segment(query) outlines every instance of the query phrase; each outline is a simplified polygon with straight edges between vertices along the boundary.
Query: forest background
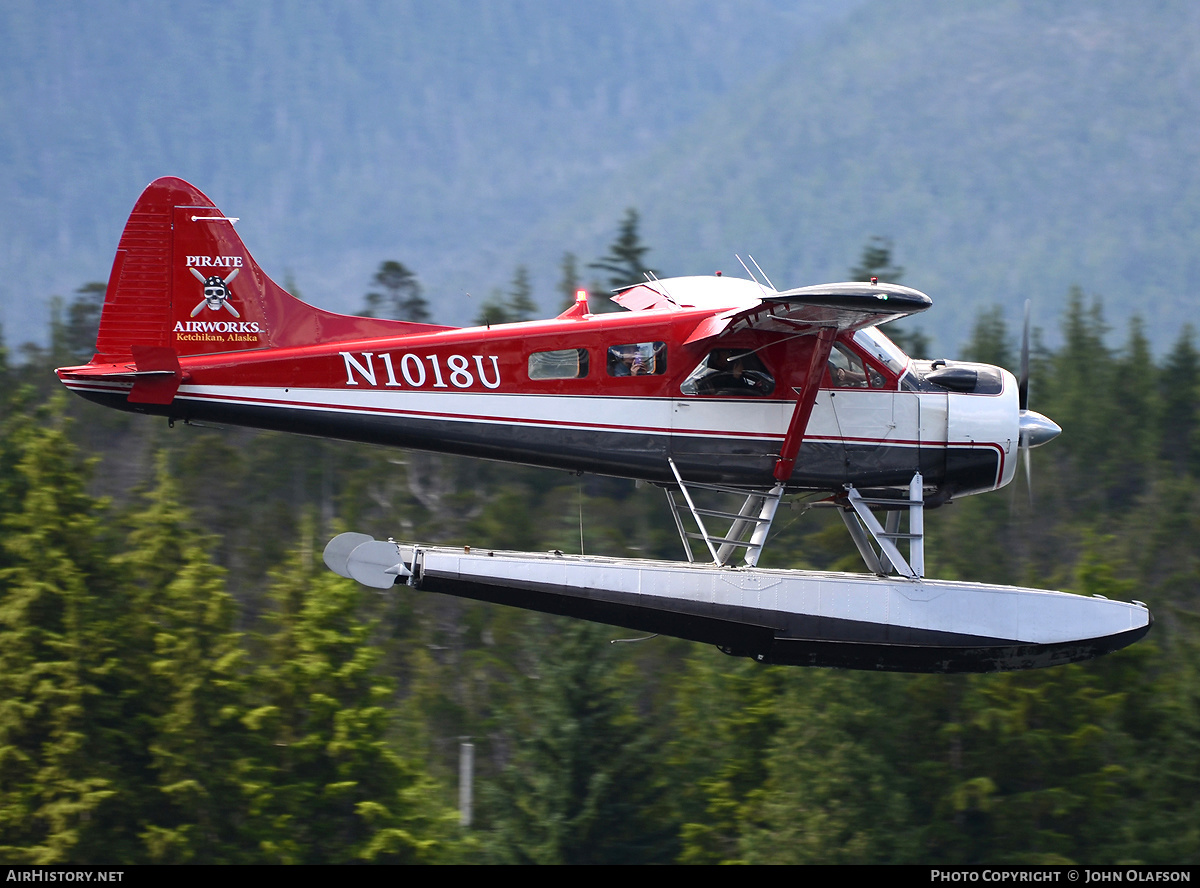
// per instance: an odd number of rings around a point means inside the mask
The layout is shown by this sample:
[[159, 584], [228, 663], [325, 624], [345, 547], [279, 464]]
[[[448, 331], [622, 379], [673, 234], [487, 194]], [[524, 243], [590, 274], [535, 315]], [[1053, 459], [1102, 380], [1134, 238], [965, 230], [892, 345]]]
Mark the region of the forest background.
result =
[[[613, 645], [621, 630], [409, 590], [381, 595], [331, 574], [319, 561], [324, 542], [341, 528], [442, 544], [678, 559], [679, 543], [660, 491], [630, 482], [247, 430], [176, 426], [100, 408], [59, 392], [52, 369], [89, 359], [104, 287], [90, 283], [53, 309], [48, 348], [25, 343], [15, 361], [0, 351], [0, 857], [16, 862], [279, 861], [693, 862], [1186, 862], [1200, 857], [1200, 614], [1198, 608], [1200, 505], [1200, 358], [1190, 325], [1157, 362], [1136, 320], [1112, 346], [1100, 300], [1070, 292], [1057, 350], [1034, 331], [1033, 402], [1067, 431], [1034, 455], [1034, 489], [963, 499], [929, 514], [927, 567], [931, 576], [1038, 586], [1149, 602], [1157, 621], [1148, 640], [1094, 662], [1018, 674], [920, 677], [763, 666], [673, 639]], [[795, 507], [778, 518], [763, 566], [862, 569], [841, 523]], [[362, 309], [392, 317], [435, 315], [409, 268], [384, 260]], [[609, 252], [585, 267], [615, 284], [645, 268], [650, 253], [629, 211]], [[1014, 367], [1013, 339], [998, 308], [982, 311], [959, 357]], [[522, 318], [536, 308], [524, 267], [480, 311], [494, 322]], [[476, 819], [464, 828], [453, 814], [461, 742], [476, 749]], [[886, 241], [873, 239], [849, 274], [899, 277]], [[580, 263], [564, 256], [561, 300], [574, 296]], [[897, 330], [897, 338], [918, 353], [927, 346], [919, 329]]]
[[[30, 2], [5, 0], [0, 61], [0, 308], [9, 349], [0, 354], [0, 858], [8, 861], [1078, 862], [1195, 862], [1200, 855], [1200, 605], [1200, 361], [1191, 327], [1200, 218], [1195, 157], [1200, 21], [1194, 4], [869, 2], [834, 4], [539, 4], [343, 3], [336, 21], [314, 20], [305, 4], [200, 3], [167, 14], [148, 1], [44, 15]], [[329, 574], [319, 562], [324, 540], [341, 529], [442, 543], [677, 558], [681, 553], [660, 491], [630, 483], [232, 429], [184, 428], [101, 410], [60, 393], [51, 371], [91, 355], [102, 279], [132, 199], [153, 176], [188, 176], [234, 214], [263, 266], [323, 307], [464, 322], [551, 314], [580, 281], [599, 293], [633, 255], [665, 274], [711, 272], [714, 258], [747, 244], [777, 281], [806, 284], [901, 261], [905, 282], [932, 293], [936, 308], [897, 336], [913, 354], [1015, 365], [1014, 321], [1026, 296], [1036, 298], [1032, 405], [1064, 426], [1062, 437], [1034, 454], [1033, 488], [962, 500], [928, 515], [929, 574], [1145, 600], [1158, 621], [1146, 642], [1089, 664], [1022, 674], [968, 677], [880, 675], [764, 667], [671, 639], [612, 645], [620, 631], [418, 593], [378, 595]], [[860, 569], [841, 525], [798, 509], [782, 513], [766, 557], [772, 566]], [[477, 749], [476, 822], [464, 830], [454, 812], [459, 744], [467, 738]]]

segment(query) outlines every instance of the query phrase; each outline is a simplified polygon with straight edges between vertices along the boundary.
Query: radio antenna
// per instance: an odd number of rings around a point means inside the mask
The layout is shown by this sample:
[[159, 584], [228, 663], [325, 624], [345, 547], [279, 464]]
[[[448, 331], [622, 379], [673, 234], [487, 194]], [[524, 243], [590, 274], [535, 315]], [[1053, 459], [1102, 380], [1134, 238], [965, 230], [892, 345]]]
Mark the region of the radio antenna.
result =
[[750, 260], [762, 275], [772, 290], [776, 290], [772, 282], [753, 257], [752, 255], [748, 254]]
[[735, 256], [739, 262], [746, 271], [750, 278], [756, 283], [761, 284], [756, 276], [744, 262], [739, 254], [735, 254]]

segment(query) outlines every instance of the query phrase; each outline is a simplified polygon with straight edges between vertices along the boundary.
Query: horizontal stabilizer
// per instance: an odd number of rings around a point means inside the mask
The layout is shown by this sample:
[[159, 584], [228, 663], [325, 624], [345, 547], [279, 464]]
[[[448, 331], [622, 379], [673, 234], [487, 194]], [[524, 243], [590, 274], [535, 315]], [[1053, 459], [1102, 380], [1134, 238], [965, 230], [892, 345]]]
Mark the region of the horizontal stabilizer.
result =
[[159, 404], [164, 405], [172, 403], [183, 377], [177, 353], [174, 348], [168, 347], [137, 345], [130, 347], [135, 364], [136, 380], [128, 398], [130, 403]]

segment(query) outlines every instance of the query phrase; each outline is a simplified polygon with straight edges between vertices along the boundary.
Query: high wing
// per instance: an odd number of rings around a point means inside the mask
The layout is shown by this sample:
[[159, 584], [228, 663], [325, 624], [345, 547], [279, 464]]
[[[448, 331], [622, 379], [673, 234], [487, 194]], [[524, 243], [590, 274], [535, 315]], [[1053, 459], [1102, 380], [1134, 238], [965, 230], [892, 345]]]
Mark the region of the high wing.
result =
[[689, 343], [744, 330], [794, 334], [832, 328], [838, 332], [855, 330], [890, 322], [924, 310], [933, 303], [929, 296], [914, 289], [893, 284], [854, 282], [844, 282], [804, 287], [764, 296], [757, 305], [739, 308], [716, 315], [701, 322], [687, 339]]
[[773, 475], [781, 485], [791, 477], [803, 436], [813, 409], [819, 386], [819, 379], [830, 356], [836, 334], [889, 322], [927, 309], [933, 302], [926, 294], [911, 288], [880, 282], [843, 282], [803, 287], [779, 292], [752, 281], [714, 277], [690, 277], [648, 282], [620, 292], [613, 301], [634, 311], [657, 310], [680, 311], [688, 308], [713, 307], [716, 313], [700, 321], [685, 340], [686, 345], [744, 331], [755, 331], [795, 337], [811, 335], [818, 341], [810, 356], [805, 385], [797, 391], [798, 397]]
[[625, 289], [613, 297], [613, 301], [630, 310], [679, 310], [704, 307], [723, 309], [698, 324], [686, 341], [690, 343], [744, 330], [794, 334], [828, 327], [840, 332], [880, 325], [923, 311], [932, 305], [932, 299], [915, 289], [894, 284], [877, 282], [841, 282], [802, 287], [780, 292], [752, 281], [706, 277], [687, 277], [661, 281], [651, 281]]

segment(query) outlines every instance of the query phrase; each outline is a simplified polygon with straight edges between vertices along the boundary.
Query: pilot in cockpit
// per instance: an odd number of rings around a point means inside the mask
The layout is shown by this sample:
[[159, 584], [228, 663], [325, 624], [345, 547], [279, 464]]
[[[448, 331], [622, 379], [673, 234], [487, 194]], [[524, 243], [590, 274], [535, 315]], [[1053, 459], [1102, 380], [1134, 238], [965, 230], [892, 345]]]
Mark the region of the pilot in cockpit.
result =
[[828, 366], [832, 383], [836, 387], [852, 387], [861, 388], [867, 386], [867, 376], [860, 358], [840, 345], [835, 345], [830, 354]]
[[775, 387], [775, 381], [763, 363], [754, 352], [741, 349], [715, 349], [693, 372], [682, 386], [683, 394], [770, 395]]

